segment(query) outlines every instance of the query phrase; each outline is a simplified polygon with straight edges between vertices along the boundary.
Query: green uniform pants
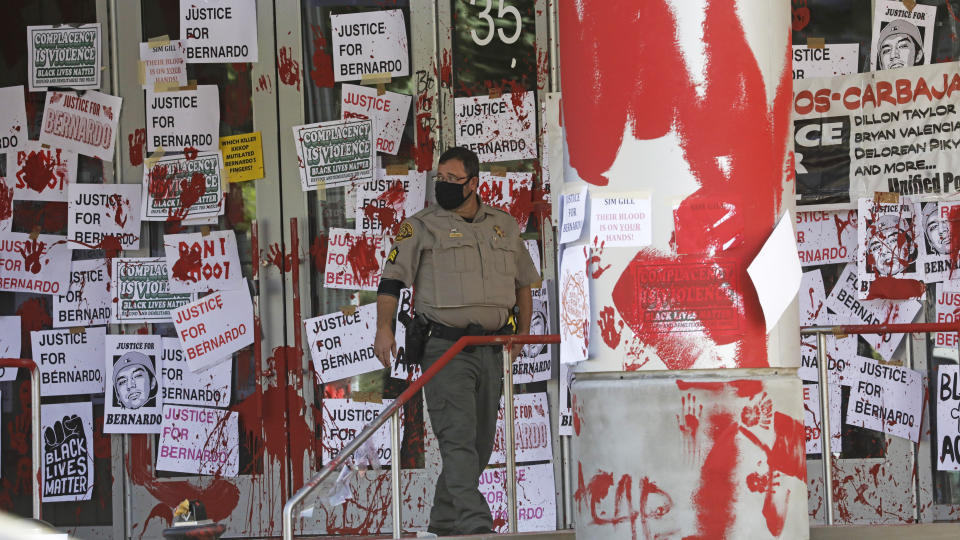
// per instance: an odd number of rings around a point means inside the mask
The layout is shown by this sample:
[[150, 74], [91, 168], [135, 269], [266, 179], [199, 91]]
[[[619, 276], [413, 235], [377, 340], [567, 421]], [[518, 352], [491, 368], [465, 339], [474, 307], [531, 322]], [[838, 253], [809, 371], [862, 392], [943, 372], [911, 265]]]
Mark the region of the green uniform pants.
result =
[[[492, 517], [488, 504], [478, 488], [479, 477], [489, 461], [494, 444], [502, 385], [502, 348], [489, 347], [475, 347], [471, 353], [461, 352], [425, 386], [425, 394], [431, 425], [438, 440], [442, 461], [442, 470], [438, 479], [430, 519], [430, 529], [444, 530], [461, 534], [473, 532], [479, 528], [492, 528]], [[433, 337], [427, 340], [422, 365], [425, 372], [454, 342]]]

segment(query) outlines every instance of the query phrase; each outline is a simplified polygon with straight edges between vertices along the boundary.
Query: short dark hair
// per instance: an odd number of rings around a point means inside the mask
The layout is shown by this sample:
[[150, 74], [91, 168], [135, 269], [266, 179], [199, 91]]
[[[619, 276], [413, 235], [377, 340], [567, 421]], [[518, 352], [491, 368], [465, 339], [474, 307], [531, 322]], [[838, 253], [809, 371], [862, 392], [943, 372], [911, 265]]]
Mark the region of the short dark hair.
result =
[[479, 175], [479, 159], [476, 153], [465, 147], [452, 147], [448, 149], [440, 156], [439, 161], [440, 164], [444, 163], [453, 159], [459, 160], [463, 165], [467, 174], [468, 180]]

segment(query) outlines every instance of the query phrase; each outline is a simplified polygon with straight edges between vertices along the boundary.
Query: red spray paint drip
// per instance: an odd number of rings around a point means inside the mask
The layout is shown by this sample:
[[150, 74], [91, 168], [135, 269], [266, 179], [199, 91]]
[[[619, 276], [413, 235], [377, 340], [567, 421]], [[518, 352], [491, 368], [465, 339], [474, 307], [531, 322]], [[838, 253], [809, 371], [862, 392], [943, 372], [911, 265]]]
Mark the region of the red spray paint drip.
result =
[[129, 199], [125, 199], [119, 194], [113, 194], [109, 196], [107, 203], [107, 207], [113, 210], [114, 214], [113, 218], [115, 223], [120, 227], [124, 227], [128, 219], [128, 215], [124, 214], [130, 212], [130, 203]]
[[322, 274], [325, 272], [326, 260], [328, 248], [328, 238], [326, 234], [321, 232], [319, 235], [314, 237], [311, 243], [309, 250], [313, 263], [314, 268], [317, 273]]
[[313, 44], [312, 67], [310, 73], [311, 79], [316, 87], [323, 88], [334, 88], [334, 78], [332, 57], [325, 37], [321, 29], [317, 26], [311, 25], [311, 29], [313, 36]]
[[379, 265], [376, 254], [376, 245], [373, 239], [365, 235], [358, 235], [355, 241], [350, 247], [347, 254], [347, 260], [351, 267], [354, 278], [358, 281], [364, 281], [369, 279], [379, 271]]
[[598, 323], [603, 341], [610, 349], [616, 349], [620, 342], [621, 338], [621, 333], [624, 325], [623, 321], [615, 321], [615, 311], [611, 306], [606, 306], [601, 309], [600, 316]]
[[441, 86], [450, 87], [452, 84], [452, 55], [449, 50], [444, 49], [442, 53], [439, 69], [439, 74], [438, 74]]
[[[43, 192], [46, 188], [56, 186], [58, 178], [56, 168], [59, 163], [59, 159], [54, 159], [51, 153], [46, 151], [32, 151], [27, 154], [26, 159], [22, 167], [16, 174], [17, 178], [30, 189], [39, 193]], [[59, 158], [59, 150], [57, 154]]]
[[128, 153], [131, 166], [138, 166], [143, 164], [144, 154], [146, 143], [146, 132], [145, 128], [137, 128], [133, 134], [128, 134]]
[[278, 75], [281, 82], [290, 86], [295, 86], [297, 91], [300, 91], [301, 72], [300, 65], [293, 57], [291, 47], [283, 47], [279, 50], [278, 57]]
[[13, 193], [14, 192], [13, 187], [9, 187], [2, 181], [0, 181], [0, 221], [8, 219], [12, 217]]
[[433, 138], [433, 128], [435, 124], [432, 114], [433, 98], [425, 91], [418, 95], [415, 106], [416, 116], [415, 122], [416, 132], [416, 144], [413, 150], [413, 156], [417, 164], [418, 172], [423, 172], [431, 170], [433, 166], [433, 160], [436, 144]]

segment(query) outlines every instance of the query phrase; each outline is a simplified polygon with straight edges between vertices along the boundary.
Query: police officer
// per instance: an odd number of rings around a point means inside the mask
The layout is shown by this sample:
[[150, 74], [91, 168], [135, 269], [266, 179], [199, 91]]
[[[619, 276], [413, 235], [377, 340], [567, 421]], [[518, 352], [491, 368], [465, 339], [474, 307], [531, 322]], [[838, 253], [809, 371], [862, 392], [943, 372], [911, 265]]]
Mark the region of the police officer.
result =
[[[427, 318], [428, 335], [421, 363], [425, 371], [463, 335], [514, 333], [506, 329], [514, 323], [518, 334], [528, 334], [532, 308], [531, 285], [541, 279], [521, 239], [517, 223], [509, 214], [481, 203], [477, 193], [479, 182], [479, 163], [477, 155], [464, 147], [453, 147], [440, 157], [435, 187], [436, 202], [403, 222], [384, 264], [377, 300], [378, 321], [374, 347], [376, 355], [386, 367], [397, 347], [391, 327], [397, 308], [400, 291], [404, 286], [414, 285], [416, 313]], [[426, 401], [433, 429], [439, 442], [443, 470], [438, 478], [428, 531], [439, 535], [492, 533], [492, 517], [486, 501], [478, 488], [479, 477], [489, 461], [494, 442], [502, 385], [502, 355], [500, 347], [484, 346], [461, 352], [425, 386]], [[511, 352], [514, 359], [522, 347], [516, 344]]]

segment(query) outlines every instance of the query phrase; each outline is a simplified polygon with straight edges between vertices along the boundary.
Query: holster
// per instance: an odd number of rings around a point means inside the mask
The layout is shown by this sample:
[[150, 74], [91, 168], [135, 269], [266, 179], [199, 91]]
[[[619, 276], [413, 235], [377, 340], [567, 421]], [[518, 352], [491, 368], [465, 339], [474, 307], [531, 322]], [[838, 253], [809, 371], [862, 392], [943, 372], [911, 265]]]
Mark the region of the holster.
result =
[[430, 322], [423, 315], [417, 314], [412, 318], [405, 313], [401, 313], [399, 320], [406, 327], [404, 353], [404, 359], [403, 363], [408, 366], [412, 366], [421, 365], [427, 339]]

